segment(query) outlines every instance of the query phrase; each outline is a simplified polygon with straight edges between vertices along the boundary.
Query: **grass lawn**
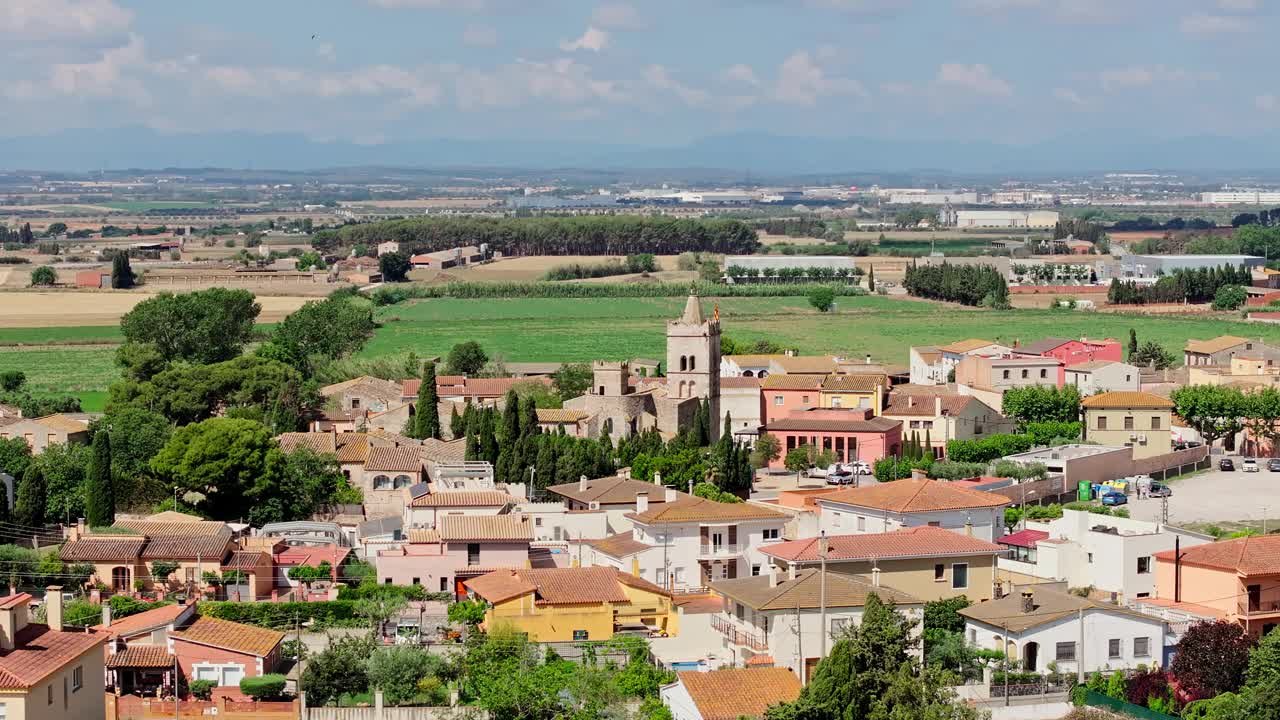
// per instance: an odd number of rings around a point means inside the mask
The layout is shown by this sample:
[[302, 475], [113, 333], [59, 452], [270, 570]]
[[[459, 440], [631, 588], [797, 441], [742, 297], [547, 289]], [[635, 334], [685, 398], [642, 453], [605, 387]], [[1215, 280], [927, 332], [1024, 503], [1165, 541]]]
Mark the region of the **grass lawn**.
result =
[[36, 393], [80, 394], [86, 391], [102, 392], [119, 377], [119, 372], [114, 363], [115, 346], [63, 346], [54, 348], [0, 348], [0, 371], [19, 370], [26, 374], [28, 386]]
[[[1043, 310], [986, 311], [892, 298], [874, 296], [838, 299], [836, 312], [823, 315], [810, 308], [805, 298], [725, 298], [719, 300], [723, 332], [737, 340], [770, 339], [808, 353], [871, 354], [874, 360], [906, 365], [910, 345], [945, 343], [970, 337], [1029, 342], [1046, 336], [1112, 338], [1127, 341], [1129, 327], [1138, 330], [1139, 341], [1155, 340], [1179, 356], [1186, 339], [1231, 334], [1262, 338], [1280, 344], [1280, 327], [1211, 319], [1160, 318]], [[415, 352], [420, 356], [446, 353], [455, 342], [478, 340], [491, 355], [499, 354], [509, 361], [584, 361], [598, 359], [665, 356], [665, 321], [678, 316], [685, 300], [678, 298], [649, 299], [537, 299], [481, 300], [435, 299], [381, 309], [380, 315], [386, 323], [360, 355], [371, 358]], [[714, 300], [706, 299], [703, 312], [711, 313]]]
[[32, 328], [0, 328], [0, 345], [36, 345], [98, 343], [118, 343], [124, 341], [118, 324], [116, 325]]

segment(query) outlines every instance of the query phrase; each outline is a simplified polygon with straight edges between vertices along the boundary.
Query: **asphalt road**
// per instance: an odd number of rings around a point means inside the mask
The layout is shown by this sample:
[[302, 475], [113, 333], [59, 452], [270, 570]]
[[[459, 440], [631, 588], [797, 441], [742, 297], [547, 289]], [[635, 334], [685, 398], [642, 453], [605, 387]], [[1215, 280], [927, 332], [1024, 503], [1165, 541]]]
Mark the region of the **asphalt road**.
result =
[[[1174, 493], [1169, 499], [1170, 523], [1175, 525], [1196, 522], [1260, 522], [1265, 512], [1272, 522], [1280, 522], [1280, 472], [1268, 472], [1265, 468], [1265, 459], [1259, 462], [1260, 470], [1256, 473], [1245, 473], [1240, 470], [1240, 457], [1231, 456], [1236, 468], [1233, 472], [1216, 471], [1217, 461], [1221, 456], [1214, 456], [1214, 470], [1175, 480], [1170, 485]], [[1159, 521], [1161, 513], [1161, 500], [1156, 498], [1137, 499], [1135, 495], [1130, 495], [1129, 509], [1132, 517], [1145, 520]]]

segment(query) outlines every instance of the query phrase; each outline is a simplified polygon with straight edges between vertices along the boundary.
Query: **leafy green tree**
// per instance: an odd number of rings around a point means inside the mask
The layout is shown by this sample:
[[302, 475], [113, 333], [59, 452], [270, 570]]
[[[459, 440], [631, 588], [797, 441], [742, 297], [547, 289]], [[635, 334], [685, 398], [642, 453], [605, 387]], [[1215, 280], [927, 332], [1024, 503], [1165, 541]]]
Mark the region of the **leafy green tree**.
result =
[[1280, 628], [1273, 628], [1270, 632], [1263, 636], [1258, 644], [1250, 650], [1249, 659], [1246, 672], [1247, 684], [1252, 687], [1257, 687], [1280, 678]]
[[363, 501], [361, 492], [351, 486], [341, 471], [336, 456], [330, 453], [318, 453], [306, 447], [300, 447], [283, 454], [283, 462], [278, 476], [264, 476], [253, 490], [258, 498], [249, 515], [254, 525], [272, 522], [306, 519], [319, 510], [342, 504], [358, 504]]
[[155, 343], [130, 342], [120, 345], [117, 349], [115, 355], [115, 363], [121, 367], [126, 378], [136, 382], [145, 382], [166, 369], [168, 362]]
[[1136, 353], [1131, 353], [1129, 359], [1130, 363], [1140, 367], [1147, 367], [1153, 369], [1166, 369], [1172, 367], [1176, 362], [1176, 357], [1154, 341], [1148, 341], [1139, 348]]
[[90, 447], [77, 443], [56, 443], [48, 446], [36, 459], [34, 464], [39, 466], [45, 491], [45, 518], [54, 522], [66, 522], [84, 516], [85, 483], [92, 457]]
[[18, 487], [13, 516], [16, 524], [33, 528], [43, 527], [45, 523], [46, 501], [46, 491], [43, 474], [37, 465], [30, 465], [24, 473]]
[[584, 363], [563, 364], [552, 376], [553, 384], [562, 401], [585, 395], [590, 388], [593, 380], [593, 374], [590, 366]]
[[126, 406], [109, 413], [93, 424], [95, 433], [104, 431], [110, 434], [112, 475], [116, 506], [130, 508], [147, 499], [139, 495], [146, 477], [150, 475], [149, 461], [167, 442], [172, 432], [172, 426], [163, 415], [140, 407]]
[[820, 312], [828, 312], [834, 304], [835, 294], [831, 287], [821, 286], [811, 289], [808, 295], [808, 300], [809, 304]]
[[450, 426], [450, 431], [453, 439], [459, 439], [465, 432], [465, 424], [463, 421], [462, 416], [458, 413], [456, 403], [451, 407]]
[[798, 479], [800, 474], [811, 467], [811, 456], [812, 454], [810, 446], [799, 446], [787, 452], [784, 458], [784, 467], [789, 470], [795, 472]]
[[766, 467], [781, 455], [781, 444], [777, 437], [768, 433], [763, 433], [757, 437], [751, 456], [751, 464], [758, 469]]
[[8, 474], [19, 480], [24, 474], [32, 459], [30, 447], [23, 438], [0, 438], [0, 471]]
[[51, 266], [40, 266], [31, 271], [30, 280], [32, 286], [51, 286], [57, 284], [57, 273]]
[[1247, 297], [1245, 289], [1238, 285], [1228, 285], [1218, 288], [1212, 303], [1213, 310], [1234, 310], [1238, 309], [1245, 304]]
[[1239, 431], [1241, 427], [1241, 418], [1245, 413], [1246, 400], [1238, 388], [1213, 385], [1189, 385], [1174, 390], [1169, 398], [1174, 402], [1176, 414], [1186, 420], [1204, 439], [1209, 446], [1219, 438]]
[[1081, 399], [1076, 386], [1068, 384], [1060, 388], [1049, 385], [1044, 386], [1040, 385], [1008, 389], [1005, 393], [1002, 408], [1005, 415], [1018, 421], [1020, 427], [1025, 428], [1032, 423], [1070, 423], [1079, 421]]
[[17, 391], [22, 388], [26, 381], [26, 377], [24, 372], [17, 370], [9, 370], [0, 373], [0, 390], [7, 393]]
[[158, 477], [188, 493], [197, 493], [204, 497], [196, 505], [214, 519], [231, 520], [250, 517], [256, 505], [274, 500], [272, 491], [278, 488], [284, 460], [270, 431], [260, 423], [250, 420], [227, 418], [213, 418], [179, 428], [149, 464]]
[[131, 268], [129, 256], [126, 252], [116, 252], [112, 258], [111, 285], [112, 289], [128, 289], [134, 287], [136, 283], [136, 277]]
[[474, 341], [467, 341], [453, 345], [447, 356], [446, 361], [446, 370], [449, 374], [473, 376], [480, 372], [488, 361], [489, 357], [478, 343]]
[[366, 663], [375, 651], [375, 644], [371, 635], [359, 636], [344, 636], [334, 639], [325, 650], [308, 659], [301, 680], [300, 689], [306, 692], [309, 705], [324, 706], [336, 701], [343, 695], [358, 695], [370, 689]]
[[408, 274], [412, 267], [409, 259], [405, 254], [398, 252], [385, 253], [379, 257], [379, 269], [385, 282], [405, 282], [408, 278]]
[[438, 392], [436, 386], [436, 363], [428, 362], [423, 365], [414, 418], [414, 432], [412, 436], [419, 439], [434, 438], [439, 439], [441, 435], [440, 422], [438, 408]]
[[445, 660], [421, 648], [401, 645], [375, 650], [365, 662], [365, 671], [371, 687], [382, 690], [385, 702], [393, 706], [402, 704], [414, 698], [418, 693], [418, 682], [424, 678], [437, 676], [443, 669]]
[[372, 304], [367, 300], [343, 294], [334, 294], [322, 301], [307, 303], [276, 325], [268, 342], [259, 349], [259, 355], [280, 361], [295, 368], [309, 378], [327, 362], [347, 356], [359, 350], [372, 337], [377, 326], [373, 316]]
[[121, 328], [127, 343], [152, 343], [167, 362], [185, 361], [202, 364], [220, 362], [236, 357], [251, 338], [255, 322], [261, 308], [250, 291], [237, 289], [213, 288], [207, 290], [178, 294], [163, 292], [138, 304], [121, 319]]
[[483, 621], [488, 607], [483, 601], [461, 600], [450, 604], [447, 611], [449, 621], [474, 626]]
[[115, 517], [115, 505], [112, 476], [112, 456], [109, 432], [101, 431], [94, 434], [92, 444], [92, 458], [87, 475], [85, 490], [86, 519], [90, 527], [105, 527], [113, 524]]

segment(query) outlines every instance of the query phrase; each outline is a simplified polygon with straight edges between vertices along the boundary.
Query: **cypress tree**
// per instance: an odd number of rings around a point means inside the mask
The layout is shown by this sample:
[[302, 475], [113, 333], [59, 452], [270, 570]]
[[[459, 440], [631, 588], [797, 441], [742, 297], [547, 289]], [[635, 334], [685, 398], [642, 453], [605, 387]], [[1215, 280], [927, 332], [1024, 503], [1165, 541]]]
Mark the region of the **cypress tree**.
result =
[[414, 437], [418, 439], [434, 438], [439, 439], [441, 435], [438, 408], [438, 395], [436, 387], [436, 367], [434, 362], [428, 362], [423, 365], [419, 390], [417, 395], [415, 432]]
[[109, 432], [100, 429], [93, 437], [92, 446], [92, 460], [88, 469], [85, 493], [86, 519], [90, 527], [107, 527], [114, 523], [115, 510], [111, 472], [111, 449]]
[[[509, 389], [505, 397], [502, 418], [502, 432], [500, 441], [505, 444], [513, 444], [520, 435], [521, 407], [521, 401], [513, 389]], [[531, 399], [528, 404], [533, 404]]]
[[480, 459], [496, 464], [499, 452], [499, 448], [496, 434], [497, 412], [495, 408], [486, 408], [483, 414], [479, 443]]
[[874, 264], [870, 264], [868, 271], [868, 292], [872, 293], [876, 292], [875, 291]]
[[542, 490], [554, 483], [556, 468], [556, 460], [554, 447], [555, 439], [553, 435], [542, 435], [538, 444], [535, 467], [535, 474], [537, 489]]
[[1127, 358], [1131, 363], [1133, 357], [1137, 354], [1139, 347], [1135, 328], [1130, 328], [1129, 332], [1128, 351]]
[[111, 286], [114, 289], [128, 289], [134, 286], [134, 276], [130, 264], [129, 258], [126, 252], [121, 251], [115, 254], [112, 261]]
[[512, 451], [508, 447], [504, 447], [500, 450], [495, 470], [495, 482], [500, 483], [506, 483], [510, 482], [511, 462]]
[[44, 525], [46, 506], [46, 495], [45, 479], [37, 464], [33, 462], [29, 465], [20, 482], [15, 503], [14, 522], [25, 528], [38, 528]]
[[483, 459], [480, 454], [481, 453], [479, 436], [481, 428], [481, 413], [474, 411], [469, 404], [464, 412], [464, 420], [466, 440], [465, 460], [474, 461]]
[[521, 404], [521, 409], [519, 427], [520, 436], [525, 437], [537, 433], [539, 429], [536, 410], [536, 405], [531, 398]]
[[930, 429], [926, 428], [922, 450], [923, 450], [923, 457], [926, 457], [931, 460], [934, 459], [934, 455], [931, 440]]
[[463, 422], [462, 417], [458, 414], [456, 405], [455, 403], [451, 409], [450, 429], [453, 439], [458, 439], [465, 433], [465, 425]]

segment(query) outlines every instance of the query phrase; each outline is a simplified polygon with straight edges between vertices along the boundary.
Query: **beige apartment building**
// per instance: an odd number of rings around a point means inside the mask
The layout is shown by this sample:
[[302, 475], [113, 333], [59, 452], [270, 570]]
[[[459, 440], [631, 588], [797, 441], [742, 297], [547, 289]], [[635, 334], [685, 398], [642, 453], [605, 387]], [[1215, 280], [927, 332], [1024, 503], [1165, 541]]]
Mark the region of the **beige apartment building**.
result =
[[1133, 448], [1133, 458], [1138, 459], [1170, 453], [1172, 448], [1171, 429], [1173, 402], [1150, 392], [1106, 392], [1087, 398], [1082, 403], [1084, 419], [1083, 440], [1106, 446], [1125, 446]]

